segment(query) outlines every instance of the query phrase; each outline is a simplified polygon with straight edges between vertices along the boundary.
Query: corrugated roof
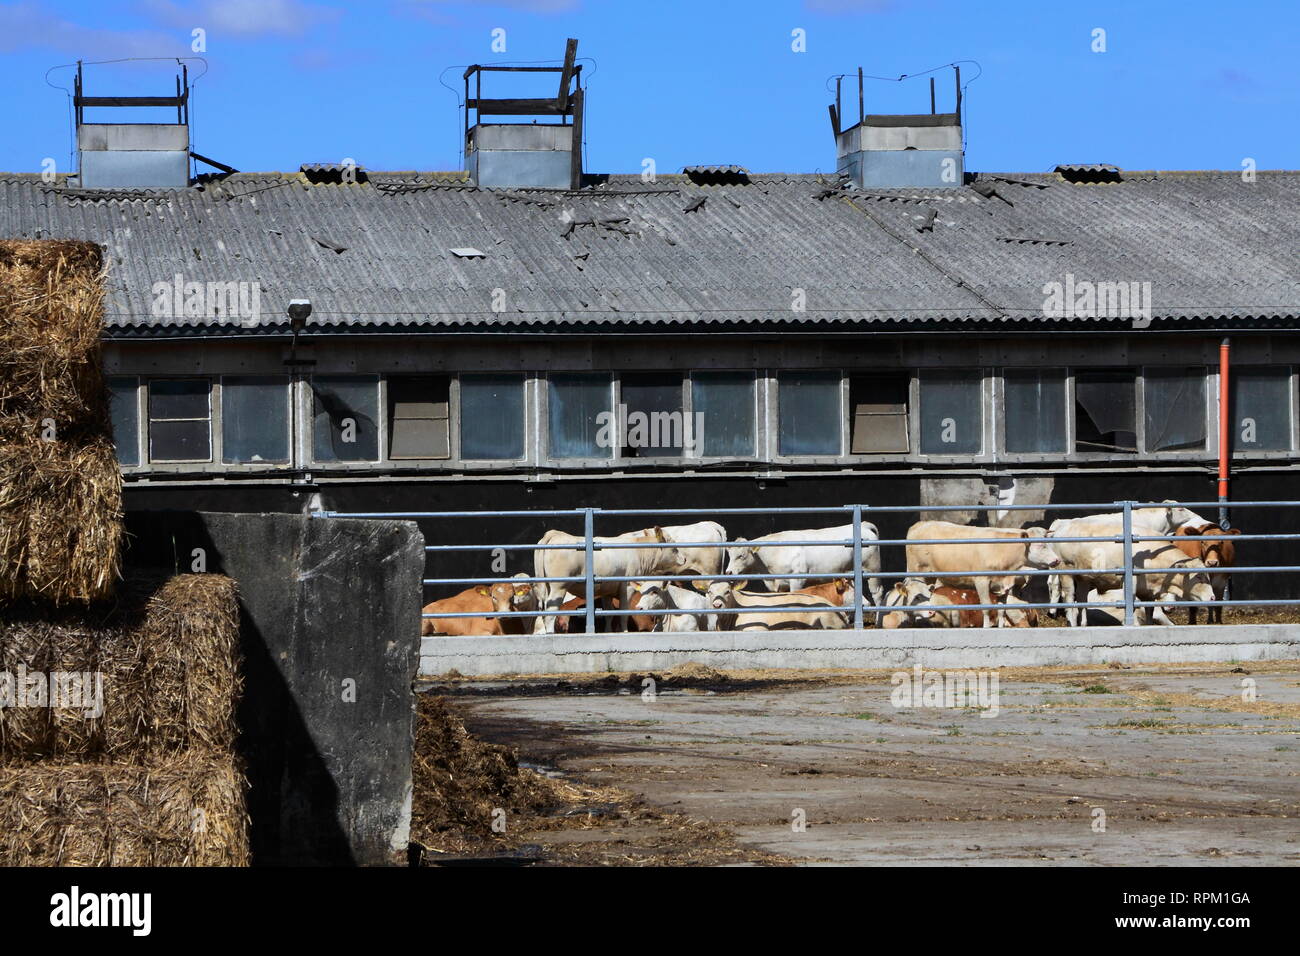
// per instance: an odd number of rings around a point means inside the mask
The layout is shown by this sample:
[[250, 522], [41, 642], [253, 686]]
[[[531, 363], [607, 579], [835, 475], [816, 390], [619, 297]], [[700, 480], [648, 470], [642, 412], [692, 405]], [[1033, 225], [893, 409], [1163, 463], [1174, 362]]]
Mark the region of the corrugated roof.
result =
[[[688, 175], [595, 177], [583, 191], [474, 189], [461, 174], [371, 173], [365, 184], [311, 185], [301, 173], [243, 173], [210, 179], [203, 187], [145, 192], [73, 190], [34, 175], [0, 174], [0, 235], [19, 238], [83, 238], [104, 244], [110, 269], [107, 320], [116, 329], [281, 328], [289, 299], [307, 297], [313, 302], [312, 325], [355, 329], [404, 326], [455, 329], [660, 326], [705, 323], [851, 326], [936, 321], [1043, 321], [1044, 284], [1065, 279], [1150, 282], [1156, 319], [1289, 319], [1300, 315], [1300, 172], [1259, 172], [1247, 183], [1238, 172], [1124, 173], [1124, 183], [1074, 186], [1050, 174], [979, 174], [973, 186], [942, 190], [856, 190], [835, 176], [751, 173], [745, 185], [696, 185]], [[155, 282], [260, 282], [261, 320], [153, 315]], [[461, 258], [451, 249], [481, 249], [485, 257]]]

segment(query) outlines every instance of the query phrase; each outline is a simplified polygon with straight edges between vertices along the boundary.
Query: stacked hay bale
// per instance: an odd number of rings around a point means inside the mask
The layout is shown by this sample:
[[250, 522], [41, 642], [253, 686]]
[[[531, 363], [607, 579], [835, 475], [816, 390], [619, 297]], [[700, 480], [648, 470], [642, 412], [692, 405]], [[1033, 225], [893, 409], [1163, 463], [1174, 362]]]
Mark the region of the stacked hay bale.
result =
[[220, 574], [181, 575], [166, 581], [119, 580], [122, 530], [121, 487], [100, 360], [103, 279], [98, 246], [73, 241], [0, 241], [0, 865], [248, 865], [249, 843], [244, 772], [235, 751], [235, 712], [242, 688], [237, 594], [234, 582]]

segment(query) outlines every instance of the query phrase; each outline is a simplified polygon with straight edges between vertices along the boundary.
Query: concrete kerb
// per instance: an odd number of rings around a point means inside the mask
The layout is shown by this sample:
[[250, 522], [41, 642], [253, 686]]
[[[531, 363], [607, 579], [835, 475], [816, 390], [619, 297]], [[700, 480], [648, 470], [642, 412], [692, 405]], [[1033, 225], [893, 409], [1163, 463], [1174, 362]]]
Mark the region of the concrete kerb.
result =
[[932, 669], [981, 669], [1062, 665], [1102, 666], [1108, 663], [1139, 664], [1300, 659], [1300, 624], [1263, 624], [1227, 626], [960, 629], [822, 630], [574, 635], [532, 635], [505, 637], [423, 637], [421, 644], [420, 677], [437, 677], [453, 670], [472, 677], [663, 670], [691, 661], [722, 669], [860, 669], [909, 668], [916, 664]]

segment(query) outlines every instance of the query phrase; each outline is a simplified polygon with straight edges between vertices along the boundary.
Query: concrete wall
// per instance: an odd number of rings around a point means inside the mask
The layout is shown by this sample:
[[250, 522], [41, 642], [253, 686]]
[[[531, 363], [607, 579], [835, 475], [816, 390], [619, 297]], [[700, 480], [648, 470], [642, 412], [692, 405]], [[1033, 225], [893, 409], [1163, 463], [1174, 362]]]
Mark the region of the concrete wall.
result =
[[1112, 662], [1131, 664], [1300, 658], [1300, 625], [1248, 625], [1123, 628], [935, 629], [691, 633], [683, 634], [610, 634], [593, 636], [429, 637], [422, 639], [420, 676], [433, 677], [454, 669], [465, 676], [578, 673], [660, 670], [691, 661], [719, 668], [868, 669], [924, 667], [956, 669], [1062, 665], [1099, 666]]
[[240, 710], [241, 750], [249, 765], [253, 857], [257, 865], [404, 864], [409, 836], [415, 698], [412, 689], [418, 662], [420, 580], [424, 566], [423, 537], [413, 523], [396, 521], [325, 520], [299, 516], [168, 511], [128, 513], [128, 569], [174, 573], [192, 571], [194, 549], [203, 549], [207, 570], [225, 572], [239, 583], [246, 686]]

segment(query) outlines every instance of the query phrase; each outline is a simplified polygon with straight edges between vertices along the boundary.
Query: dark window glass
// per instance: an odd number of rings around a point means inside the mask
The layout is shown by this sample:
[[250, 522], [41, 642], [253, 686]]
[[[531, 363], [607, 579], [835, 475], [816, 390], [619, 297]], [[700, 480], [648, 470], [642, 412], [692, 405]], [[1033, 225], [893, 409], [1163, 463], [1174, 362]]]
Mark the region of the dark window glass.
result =
[[1207, 430], [1206, 371], [1203, 367], [1183, 368], [1147, 368], [1144, 373], [1144, 388], [1145, 447], [1148, 452], [1205, 450]]
[[1136, 373], [1131, 369], [1111, 370], [1083, 370], [1075, 373], [1075, 451], [1133, 454], [1137, 451], [1136, 430]]
[[149, 383], [149, 428], [150, 460], [156, 462], [209, 461], [211, 457], [210, 382], [206, 379], [184, 379], [180, 380], [154, 380]]
[[978, 455], [982, 448], [982, 400], [981, 373], [976, 370], [924, 372], [920, 377], [919, 414], [920, 448], [924, 454], [952, 455], [957, 454]]
[[289, 460], [288, 378], [281, 376], [226, 377], [222, 379], [221, 400], [222, 409], [221, 424], [223, 451], [222, 460], [229, 463], [254, 462], [283, 463]]
[[1066, 387], [1064, 369], [1009, 369], [1004, 372], [1005, 394], [1005, 448], [1008, 453], [1063, 453], [1068, 451], [1066, 432]]
[[138, 383], [137, 378], [115, 377], [109, 379], [111, 421], [118, 462], [122, 465], [138, 465], [140, 460], [139, 449], [139, 416], [137, 399]]
[[778, 432], [780, 455], [785, 456], [816, 455], [839, 455], [841, 451], [841, 376], [835, 372], [782, 372], [778, 377], [778, 398], [779, 418]]
[[609, 458], [619, 444], [612, 406], [611, 380], [609, 376], [597, 374], [563, 373], [549, 376], [549, 449], [552, 458]]
[[905, 373], [886, 372], [872, 375], [855, 375], [850, 377], [851, 441], [850, 450], [852, 454], [905, 453], [909, 450], [908, 424], [909, 376]]
[[1233, 450], [1240, 452], [1290, 450], [1292, 446], [1292, 429], [1293, 413], [1289, 367], [1232, 368], [1230, 375], [1233, 431], [1231, 438]]
[[378, 457], [378, 378], [366, 376], [321, 376], [312, 379], [314, 402], [313, 452], [315, 461], [375, 461]]
[[461, 458], [468, 460], [516, 460], [524, 457], [525, 434], [523, 377], [518, 375], [461, 375], [459, 383], [459, 404]]
[[449, 378], [445, 376], [393, 377], [388, 380], [389, 440], [388, 458], [393, 459], [447, 459], [450, 455], [449, 397]]
[[732, 458], [753, 457], [755, 453], [754, 418], [755, 414], [755, 377], [753, 373], [740, 371], [696, 372], [692, 377], [692, 404], [702, 431], [702, 457]]
[[688, 424], [685, 420], [681, 374], [654, 374], [622, 375], [620, 404], [625, 408], [627, 425], [622, 457], [682, 457], [687, 438], [695, 441], [695, 433], [687, 434]]

